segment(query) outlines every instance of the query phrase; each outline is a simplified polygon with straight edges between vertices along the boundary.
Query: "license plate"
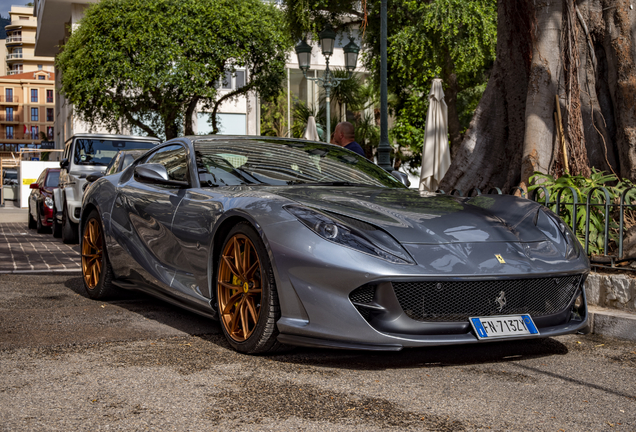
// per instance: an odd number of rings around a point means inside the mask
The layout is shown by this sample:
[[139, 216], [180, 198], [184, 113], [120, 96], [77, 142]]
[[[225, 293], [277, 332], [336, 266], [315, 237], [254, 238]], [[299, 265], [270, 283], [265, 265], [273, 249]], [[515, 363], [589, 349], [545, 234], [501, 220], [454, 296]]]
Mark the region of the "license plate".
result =
[[530, 315], [509, 315], [505, 316], [479, 317], [471, 317], [469, 320], [479, 340], [485, 339], [502, 338], [529, 335], [538, 335], [539, 332]]

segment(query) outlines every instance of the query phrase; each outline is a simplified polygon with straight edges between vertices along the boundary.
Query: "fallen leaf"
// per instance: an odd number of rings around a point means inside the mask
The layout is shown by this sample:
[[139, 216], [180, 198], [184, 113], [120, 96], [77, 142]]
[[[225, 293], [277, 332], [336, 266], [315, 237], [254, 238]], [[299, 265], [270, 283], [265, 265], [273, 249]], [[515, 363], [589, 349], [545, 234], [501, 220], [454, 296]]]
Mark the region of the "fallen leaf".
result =
[[601, 345], [596, 345], [596, 347], [600, 347], [606, 345], [604, 344], [599, 344]]
[[345, 411], [350, 411], [355, 410], [355, 406], [354, 408], [348, 409]]
[[579, 341], [577, 341], [577, 344], [581, 344], [581, 342]]
[[614, 424], [610, 423], [611, 422], [606, 422], [610, 427], [614, 427]]
[[102, 305], [99, 307], [104, 308], [106, 307], [106, 305]]

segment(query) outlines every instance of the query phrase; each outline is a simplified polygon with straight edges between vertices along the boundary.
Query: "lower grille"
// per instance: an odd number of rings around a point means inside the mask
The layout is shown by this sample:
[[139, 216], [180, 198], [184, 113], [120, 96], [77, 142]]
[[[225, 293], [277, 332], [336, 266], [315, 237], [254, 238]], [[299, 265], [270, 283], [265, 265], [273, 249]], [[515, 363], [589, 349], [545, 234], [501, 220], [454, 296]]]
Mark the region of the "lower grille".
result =
[[370, 317], [371, 313], [369, 309], [361, 306], [358, 304], [368, 304], [373, 302], [375, 294], [375, 286], [371, 285], [365, 285], [349, 293], [349, 297], [352, 302], [361, 315], [368, 321]]
[[[578, 288], [580, 275], [552, 278], [505, 280], [471, 281], [396, 282], [392, 284], [397, 298], [406, 315], [416, 321], [451, 322], [465, 321], [470, 317], [517, 314], [529, 314], [534, 317], [553, 314], [564, 310], [572, 300]], [[505, 297], [505, 306], [501, 307]]]

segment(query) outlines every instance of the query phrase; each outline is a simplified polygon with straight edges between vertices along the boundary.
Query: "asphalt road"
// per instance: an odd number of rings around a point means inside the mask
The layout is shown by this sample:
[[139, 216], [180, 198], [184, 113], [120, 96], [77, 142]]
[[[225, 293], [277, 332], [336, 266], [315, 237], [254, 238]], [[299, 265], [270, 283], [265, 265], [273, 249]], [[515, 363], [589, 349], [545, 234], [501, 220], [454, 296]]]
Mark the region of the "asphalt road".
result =
[[119, 301], [97, 302], [85, 297], [79, 276], [36, 276], [0, 274], [0, 431], [55, 431], [148, 430], [171, 431], [244, 430], [430, 430], [437, 431], [514, 430], [567, 431], [636, 430], [636, 344], [591, 336], [569, 336], [537, 341], [407, 350], [397, 353], [375, 353], [302, 349], [274, 356], [246, 356], [235, 353], [227, 346], [217, 323], [137, 293], [125, 293]]

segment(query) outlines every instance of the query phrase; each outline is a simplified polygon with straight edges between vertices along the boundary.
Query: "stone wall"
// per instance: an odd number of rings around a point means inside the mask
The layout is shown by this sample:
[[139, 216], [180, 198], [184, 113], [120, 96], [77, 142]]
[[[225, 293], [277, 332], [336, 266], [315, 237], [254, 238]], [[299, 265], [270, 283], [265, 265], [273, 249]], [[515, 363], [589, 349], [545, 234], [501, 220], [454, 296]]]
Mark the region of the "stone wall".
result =
[[625, 274], [603, 274], [591, 272], [588, 277], [585, 283], [585, 289], [588, 304], [602, 307], [611, 308], [628, 311], [636, 311], [636, 278], [630, 276]]

